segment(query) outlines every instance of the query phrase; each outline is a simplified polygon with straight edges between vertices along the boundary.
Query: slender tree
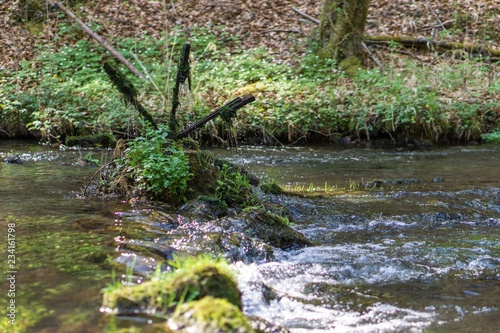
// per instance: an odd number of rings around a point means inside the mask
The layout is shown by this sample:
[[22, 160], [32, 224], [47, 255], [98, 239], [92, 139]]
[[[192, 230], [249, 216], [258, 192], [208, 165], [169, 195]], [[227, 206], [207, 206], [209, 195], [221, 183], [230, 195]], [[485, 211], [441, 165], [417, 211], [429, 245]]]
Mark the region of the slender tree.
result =
[[370, 0], [323, 0], [323, 4], [319, 27], [318, 28], [321, 46], [320, 54], [324, 57], [334, 58], [340, 65], [343, 61], [345, 62], [361, 64], [363, 34], [367, 17], [368, 9]]

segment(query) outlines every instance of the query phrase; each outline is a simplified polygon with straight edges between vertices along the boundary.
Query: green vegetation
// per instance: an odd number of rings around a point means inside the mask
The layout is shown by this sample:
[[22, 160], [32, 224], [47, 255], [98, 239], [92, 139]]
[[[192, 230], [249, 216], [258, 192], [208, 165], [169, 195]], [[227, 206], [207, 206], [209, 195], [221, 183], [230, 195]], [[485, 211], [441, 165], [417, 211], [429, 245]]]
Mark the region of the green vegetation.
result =
[[488, 141], [486, 142], [500, 143], [500, 129], [498, 129], [493, 132], [485, 134], [482, 135], [483, 140]]
[[139, 137], [130, 143], [128, 150], [126, 152], [125, 164], [128, 168], [129, 174], [135, 181], [138, 188], [144, 190], [157, 196], [164, 194], [171, 198], [178, 197], [182, 198], [187, 188], [188, 182], [192, 175], [190, 172], [189, 161], [182, 148], [175, 144], [167, 142], [168, 131], [167, 128], [160, 125], [158, 130], [151, 129], [147, 129], [144, 137]]
[[[313, 50], [309, 50], [295, 66], [273, 62], [272, 56], [262, 49], [248, 50], [238, 54], [229, 54], [229, 50], [207, 29], [195, 28], [189, 36], [179, 31], [176, 36], [167, 37], [167, 49], [164, 42], [147, 36], [135, 39], [127, 38], [115, 40], [119, 51], [131, 60], [137, 55], [136, 67], [145, 69], [150, 79], [145, 82], [130, 76], [139, 93], [138, 98], [156, 119], [165, 119], [164, 114], [171, 104], [170, 97], [176, 70], [172, 54], [179, 54], [181, 42], [190, 41], [193, 52], [192, 76], [192, 93], [184, 94], [178, 116], [181, 128], [238, 94], [253, 93], [258, 99], [239, 113], [235, 131], [244, 137], [253, 136], [256, 131], [284, 142], [294, 142], [301, 138], [310, 141], [335, 141], [342, 137], [367, 140], [383, 138], [395, 142], [419, 141], [430, 142], [461, 142], [481, 139], [481, 135], [492, 132], [500, 120], [499, 109], [500, 101], [492, 97], [500, 94], [500, 85], [494, 79], [499, 67], [477, 58], [455, 60], [451, 57], [437, 57], [432, 65], [401, 57], [396, 46], [386, 54], [386, 70], [360, 69], [349, 74], [337, 69], [333, 61], [316, 56]], [[56, 50], [40, 49], [35, 60], [23, 62], [21, 69], [14, 73], [3, 71], [0, 75], [0, 125], [3, 135], [15, 136], [30, 133], [51, 140], [64, 142], [65, 136], [111, 132], [132, 134], [144, 127], [137, 114], [124, 105], [101, 68], [101, 59], [106, 52], [94, 43], [85, 39], [80, 39], [72, 45], [63, 46]], [[226, 126], [220, 119], [205, 124], [202, 134], [213, 137]], [[79, 34], [68, 25], [60, 24], [60, 38], [70, 39]], [[232, 43], [238, 47], [238, 40]]]
[[244, 207], [251, 206], [257, 202], [257, 200], [250, 185], [250, 180], [247, 175], [243, 174], [241, 171], [227, 164], [222, 164], [221, 168], [216, 179], [217, 185], [215, 189], [215, 195], [219, 200], [223, 200], [230, 206], [237, 206]]

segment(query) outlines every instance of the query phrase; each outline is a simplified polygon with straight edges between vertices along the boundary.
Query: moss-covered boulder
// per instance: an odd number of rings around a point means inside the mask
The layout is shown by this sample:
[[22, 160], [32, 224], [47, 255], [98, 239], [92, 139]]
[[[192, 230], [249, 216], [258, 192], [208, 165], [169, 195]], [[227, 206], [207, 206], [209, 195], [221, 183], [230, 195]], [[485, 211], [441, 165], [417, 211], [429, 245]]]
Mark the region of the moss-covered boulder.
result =
[[[250, 208], [242, 212], [237, 218], [239, 222], [239, 228], [243, 229], [245, 233], [275, 247], [283, 249], [288, 249], [299, 248], [312, 245], [312, 243], [302, 234], [291, 227], [287, 217], [278, 215], [260, 207]], [[228, 222], [233, 218], [228, 218]]]
[[150, 280], [137, 285], [114, 285], [105, 290], [103, 300], [103, 307], [114, 313], [137, 311], [147, 313], [169, 313], [179, 304], [189, 301], [197, 300], [207, 296], [224, 299], [235, 306], [241, 309], [241, 295], [234, 278], [227, 264], [223, 261], [206, 256], [184, 258], [183, 260], [176, 260], [170, 263], [174, 268], [172, 272], [156, 273]]
[[251, 333], [255, 332], [246, 316], [244, 316], [238, 307], [224, 299], [208, 296], [198, 300], [183, 304], [177, 308], [173, 315], [168, 319], [167, 324], [170, 329], [180, 332], [199, 333]]

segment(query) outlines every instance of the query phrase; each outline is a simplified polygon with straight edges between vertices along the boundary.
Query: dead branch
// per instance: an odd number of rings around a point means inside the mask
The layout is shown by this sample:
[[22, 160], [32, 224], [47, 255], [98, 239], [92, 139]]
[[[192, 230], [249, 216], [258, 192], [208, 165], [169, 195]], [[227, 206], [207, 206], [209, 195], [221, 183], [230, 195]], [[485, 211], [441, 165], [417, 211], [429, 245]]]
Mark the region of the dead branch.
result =
[[363, 48], [368, 54], [370, 57], [381, 70], [383, 70], [383, 66], [382, 64], [369, 48], [367, 46], [363, 41], [361, 44]]
[[293, 33], [302, 34], [302, 31], [298, 29], [268, 29], [270, 30], [265, 30], [263, 31], [267, 33], [272, 32], [278, 32]]
[[179, 97], [180, 86], [187, 81], [189, 90], [191, 89], [190, 63], [189, 60], [190, 48], [190, 44], [186, 43], [183, 47], [181, 57], [179, 61], [178, 68], [175, 85], [173, 90], [172, 101], [172, 105], [170, 115], [169, 128], [171, 136], [176, 136], [178, 131], [178, 124], [176, 118], [176, 113], [177, 109], [180, 104]]
[[237, 97], [211, 113], [205, 117], [184, 129], [175, 137], [178, 139], [186, 136], [192, 131], [218, 116], [221, 115], [224, 121], [228, 122], [236, 115], [236, 111], [246, 105], [256, 100], [253, 95], [246, 95], [242, 97]]
[[320, 22], [321, 21], [301, 11], [297, 8], [296, 7], [292, 7], [293, 10], [300, 15], [304, 17], [310, 21], [314, 23], [319, 24]]
[[437, 14], [434, 10], [428, 3], [424, 3], [425, 5], [431, 12], [434, 16], [440, 27], [444, 30], [446, 30], [446, 29], [443, 23], [439, 18]]
[[105, 41], [96, 33], [92, 30], [82, 21], [68, 9], [64, 6], [58, 1], [50, 0], [45, 0], [49, 5], [54, 7], [55, 6], [60, 9], [65, 13], [78, 24], [81, 28], [101, 45], [106, 49], [117, 59], [125, 65], [130, 71], [141, 79], [145, 80], [144, 75], [131, 63], [110, 45]]

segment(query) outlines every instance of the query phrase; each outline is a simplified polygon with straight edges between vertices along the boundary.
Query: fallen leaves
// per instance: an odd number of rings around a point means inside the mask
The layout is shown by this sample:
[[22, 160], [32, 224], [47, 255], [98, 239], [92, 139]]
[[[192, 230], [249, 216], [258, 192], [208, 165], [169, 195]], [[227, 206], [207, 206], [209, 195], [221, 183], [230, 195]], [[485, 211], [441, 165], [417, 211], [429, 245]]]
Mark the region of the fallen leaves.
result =
[[[316, 18], [320, 16], [322, 1], [314, 0], [245, 0], [241, 1], [231, 0], [218, 1], [200, 0], [155, 1], [141, 0], [118, 1], [114, 0], [101, 0], [97, 1], [87, 1], [69, 8], [86, 23], [94, 23], [101, 27], [98, 33], [108, 40], [120, 37], [139, 37], [146, 34], [159, 39], [165, 34], [175, 34], [175, 26], [187, 31], [195, 25], [212, 29], [213, 34], [224, 40], [226, 35], [239, 36], [246, 48], [264, 47], [276, 61], [293, 64], [299, 60], [316, 25], [295, 13], [293, 7]], [[500, 6], [497, 0], [414, 1], [410, 0], [372, 0], [369, 11], [366, 33], [372, 35], [406, 35], [414, 37], [430, 37], [445, 41], [489, 44], [488, 47], [499, 48], [500, 32]], [[50, 46], [56, 49], [61, 45], [75, 43], [58, 36], [59, 23], [65, 21], [74, 24], [67, 18], [59, 18], [58, 13], [48, 12], [41, 36], [35, 38], [29, 31], [30, 24], [17, 22], [13, 14], [17, 1], [0, 2], [0, 25], [11, 28], [0, 33], [0, 69], [17, 69], [21, 60], [32, 59], [36, 44]]]

